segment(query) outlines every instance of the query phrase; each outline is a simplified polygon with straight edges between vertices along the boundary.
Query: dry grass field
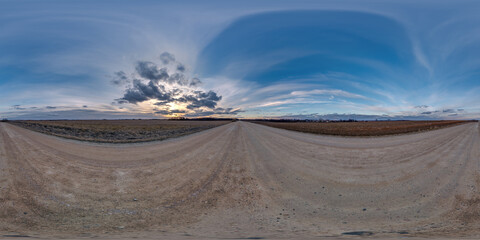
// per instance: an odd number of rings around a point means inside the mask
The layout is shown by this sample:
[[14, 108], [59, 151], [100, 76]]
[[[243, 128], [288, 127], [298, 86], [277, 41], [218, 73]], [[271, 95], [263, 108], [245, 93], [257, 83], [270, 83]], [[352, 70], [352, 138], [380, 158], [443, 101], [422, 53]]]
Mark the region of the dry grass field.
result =
[[267, 126], [315, 134], [337, 135], [344, 136], [378, 136], [409, 133], [418, 132], [437, 129], [449, 126], [457, 125], [466, 123], [471, 121], [377, 121], [355, 122], [285, 122], [263, 121], [254, 121], [254, 123], [262, 124]]
[[148, 120], [63, 120], [35, 121], [31, 120], [29, 121], [12, 121], [11, 123], [31, 130], [56, 136], [78, 140], [105, 143], [129, 143], [162, 140], [169, 138], [182, 136], [219, 126], [232, 121], [190, 121]]

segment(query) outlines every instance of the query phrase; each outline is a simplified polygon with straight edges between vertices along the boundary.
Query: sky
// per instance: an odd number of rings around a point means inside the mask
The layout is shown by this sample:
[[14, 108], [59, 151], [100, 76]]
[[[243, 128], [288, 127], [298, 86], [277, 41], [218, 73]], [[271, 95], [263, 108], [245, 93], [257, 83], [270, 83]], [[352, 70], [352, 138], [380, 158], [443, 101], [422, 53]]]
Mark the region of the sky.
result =
[[0, 0], [0, 118], [17, 119], [113, 119], [136, 118], [202, 117], [332, 119], [480, 119], [480, 0], [466, 1], [360, 0], [268, 1], [47, 1]]

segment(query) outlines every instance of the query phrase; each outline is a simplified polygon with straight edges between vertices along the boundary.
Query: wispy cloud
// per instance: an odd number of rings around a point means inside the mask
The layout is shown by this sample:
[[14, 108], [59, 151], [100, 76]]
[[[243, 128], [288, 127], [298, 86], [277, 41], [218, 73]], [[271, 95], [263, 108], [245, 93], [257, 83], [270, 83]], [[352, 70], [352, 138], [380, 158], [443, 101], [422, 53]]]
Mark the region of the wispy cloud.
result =
[[325, 95], [343, 97], [347, 98], [351, 98], [368, 99], [367, 97], [357, 94], [352, 93], [345, 91], [336, 89], [332, 90], [328, 89], [313, 89], [315, 90], [303, 91], [295, 91], [291, 92], [291, 95], [296, 96], [300, 96], [319, 95]]

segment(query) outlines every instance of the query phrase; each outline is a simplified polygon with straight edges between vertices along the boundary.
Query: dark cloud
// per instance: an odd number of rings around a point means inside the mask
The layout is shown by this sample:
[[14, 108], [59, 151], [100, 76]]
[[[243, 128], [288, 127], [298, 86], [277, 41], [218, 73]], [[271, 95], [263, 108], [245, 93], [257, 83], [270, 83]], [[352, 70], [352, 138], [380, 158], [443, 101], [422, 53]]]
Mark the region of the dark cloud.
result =
[[176, 71], [185, 72], [186, 70], [186, 69], [185, 65], [184, 65], [180, 63], [178, 64], [176, 69], [178, 70]]
[[188, 85], [189, 83], [189, 81], [183, 73], [175, 73], [171, 75], [169, 75], [171, 76], [167, 79], [170, 84], [176, 83], [182, 86]]
[[197, 86], [201, 84], [202, 83], [200, 79], [196, 78], [192, 78], [190, 82], [190, 86]]
[[424, 109], [430, 107], [427, 105], [418, 105], [420, 106], [415, 106], [415, 108]]
[[21, 105], [16, 104], [18, 105], [14, 105], [11, 107], [15, 110], [24, 110], [27, 108], [21, 107]]
[[159, 68], [155, 63], [146, 61], [138, 61], [136, 65], [135, 69], [139, 76], [145, 79], [153, 81], [156, 83], [177, 84], [181, 86], [197, 86], [201, 81], [197, 78], [189, 79], [185, 74], [185, 69], [179, 71], [177, 66], [176, 72], [169, 74], [167, 67]]
[[161, 106], [163, 106], [167, 104], [168, 103], [170, 102], [168, 101], [160, 101], [155, 103], [154, 104], [154, 105]]
[[430, 111], [422, 112], [421, 114], [425, 115], [436, 114], [434, 113], [439, 113], [441, 112], [437, 110], [435, 111]]
[[[117, 99], [113, 104], [124, 104], [128, 103], [135, 104], [151, 100], [158, 100], [153, 104], [167, 109], [155, 109], [154, 112], [161, 115], [182, 114], [189, 114], [201, 116], [206, 116], [216, 114], [237, 114], [240, 110], [217, 108], [218, 102], [223, 98], [215, 92], [211, 90], [207, 91], [201, 91], [194, 89], [203, 82], [196, 77], [190, 79], [186, 74], [186, 66], [176, 61], [174, 56], [167, 52], [160, 54], [160, 59], [165, 66], [172, 62], [176, 63], [176, 68], [172, 71], [169, 66], [159, 67], [156, 63], [147, 61], [138, 61], [135, 66], [137, 77], [131, 81], [132, 85], [125, 90], [123, 97]], [[186, 110], [172, 110], [168, 109], [168, 103], [179, 103], [186, 106]], [[124, 71], [119, 71], [115, 75], [120, 78], [124, 76], [128, 80]]]
[[164, 53], [160, 54], [160, 59], [164, 65], [169, 64], [171, 62], [175, 62], [175, 58], [173, 54], [166, 52], [162, 52]]
[[168, 110], [159, 110], [155, 111], [156, 114], [167, 115], [171, 114], [170, 113], [170, 111]]
[[88, 108], [88, 106], [87, 105], [83, 105], [83, 108]]
[[155, 112], [156, 114], [167, 115], [177, 114], [181, 113], [182, 114], [187, 112], [184, 110], [173, 109], [175, 110], [162, 109], [164, 110], [156, 110]]
[[184, 116], [187, 117], [202, 117], [214, 115], [216, 113], [213, 111], [195, 111], [197, 112], [185, 114]]
[[217, 95], [214, 91], [204, 92], [200, 91], [196, 91], [195, 90], [194, 95], [186, 95], [179, 99], [180, 102], [184, 102], [191, 103], [187, 105], [187, 109], [191, 109], [192, 110], [198, 108], [205, 107], [210, 108], [212, 109], [216, 107], [218, 101], [220, 101], [222, 97]]
[[425, 115], [436, 114], [441, 114], [441, 113], [445, 114], [449, 113], [450, 115], [447, 116], [455, 116], [453, 115], [450, 114], [454, 114], [457, 112], [461, 112], [464, 110], [462, 109], [444, 109], [441, 111], [438, 110], [434, 111], [430, 111], [422, 112], [421, 114]]
[[119, 104], [126, 104], [130, 102], [126, 100], [121, 98], [122, 99], [116, 99], [115, 102], [112, 102], [112, 105]]
[[111, 81], [112, 84], [117, 85], [121, 85], [128, 84], [130, 82], [126, 74], [122, 71], [117, 71], [119, 72], [115, 72], [113, 77]]
[[135, 104], [146, 101], [152, 99], [156, 99], [162, 101], [171, 101], [172, 99], [171, 93], [166, 92], [164, 86], [155, 84], [153, 81], [149, 81], [148, 84], [144, 84], [141, 80], [135, 79], [131, 88], [127, 89], [123, 97], [117, 100], [118, 103], [125, 103], [127, 102]]
[[165, 80], [169, 78], [169, 76], [168, 72], [166, 68], [158, 68], [156, 64], [152, 62], [144, 61], [139, 61], [136, 66], [135, 68], [137, 73], [143, 78], [157, 82], [161, 80]]
[[55, 109], [58, 107], [51, 106], [47, 106], [44, 108], [49, 109]]
[[176, 88], [175, 88], [171, 90], [172, 95], [176, 95], [174, 96], [179, 95], [184, 92], [180, 89]]
[[186, 117], [201, 117], [215, 115], [236, 115], [241, 112], [244, 112], [239, 109], [227, 108], [214, 108], [216, 109], [207, 110], [201, 109], [197, 109], [193, 111], [186, 110], [172, 109], [174, 110], [166, 109], [156, 109], [155, 112], [157, 114], [165, 115], [182, 114]]
[[182, 91], [179, 89], [175, 89], [168, 91], [166, 91], [164, 86], [160, 85], [156, 85], [153, 81], [149, 81], [147, 85], [137, 79], [133, 81], [133, 86], [127, 90], [122, 98], [117, 99], [117, 103], [123, 104], [124, 103], [131, 103], [135, 104], [153, 99], [160, 100], [153, 105], [162, 106], [168, 103], [173, 102], [187, 103], [187, 109], [193, 110], [204, 107], [207, 108], [214, 109], [222, 98], [212, 91], [205, 92], [201, 91], [194, 91], [193, 94], [185, 95], [181, 95]]
[[185, 110], [181, 110], [175, 109], [177, 110], [170, 110], [170, 113], [186, 113], [186, 111]]

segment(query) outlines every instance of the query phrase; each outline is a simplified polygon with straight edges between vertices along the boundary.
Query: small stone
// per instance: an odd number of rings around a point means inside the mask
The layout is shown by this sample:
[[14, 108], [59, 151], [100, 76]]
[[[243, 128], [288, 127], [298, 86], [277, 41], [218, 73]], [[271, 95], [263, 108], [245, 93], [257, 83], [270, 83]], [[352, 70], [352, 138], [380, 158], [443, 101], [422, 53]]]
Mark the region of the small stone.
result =
[[139, 201], [135, 198], [133, 198], [133, 201]]
[[26, 215], [29, 213], [25, 212], [22, 214]]
[[363, 211], [366, 211], [368, 209], [364, 208], [363, 207]]
[[116, 228], [120, 229], [124, 229], [126, 227], [123, 226], [119, 226]]

